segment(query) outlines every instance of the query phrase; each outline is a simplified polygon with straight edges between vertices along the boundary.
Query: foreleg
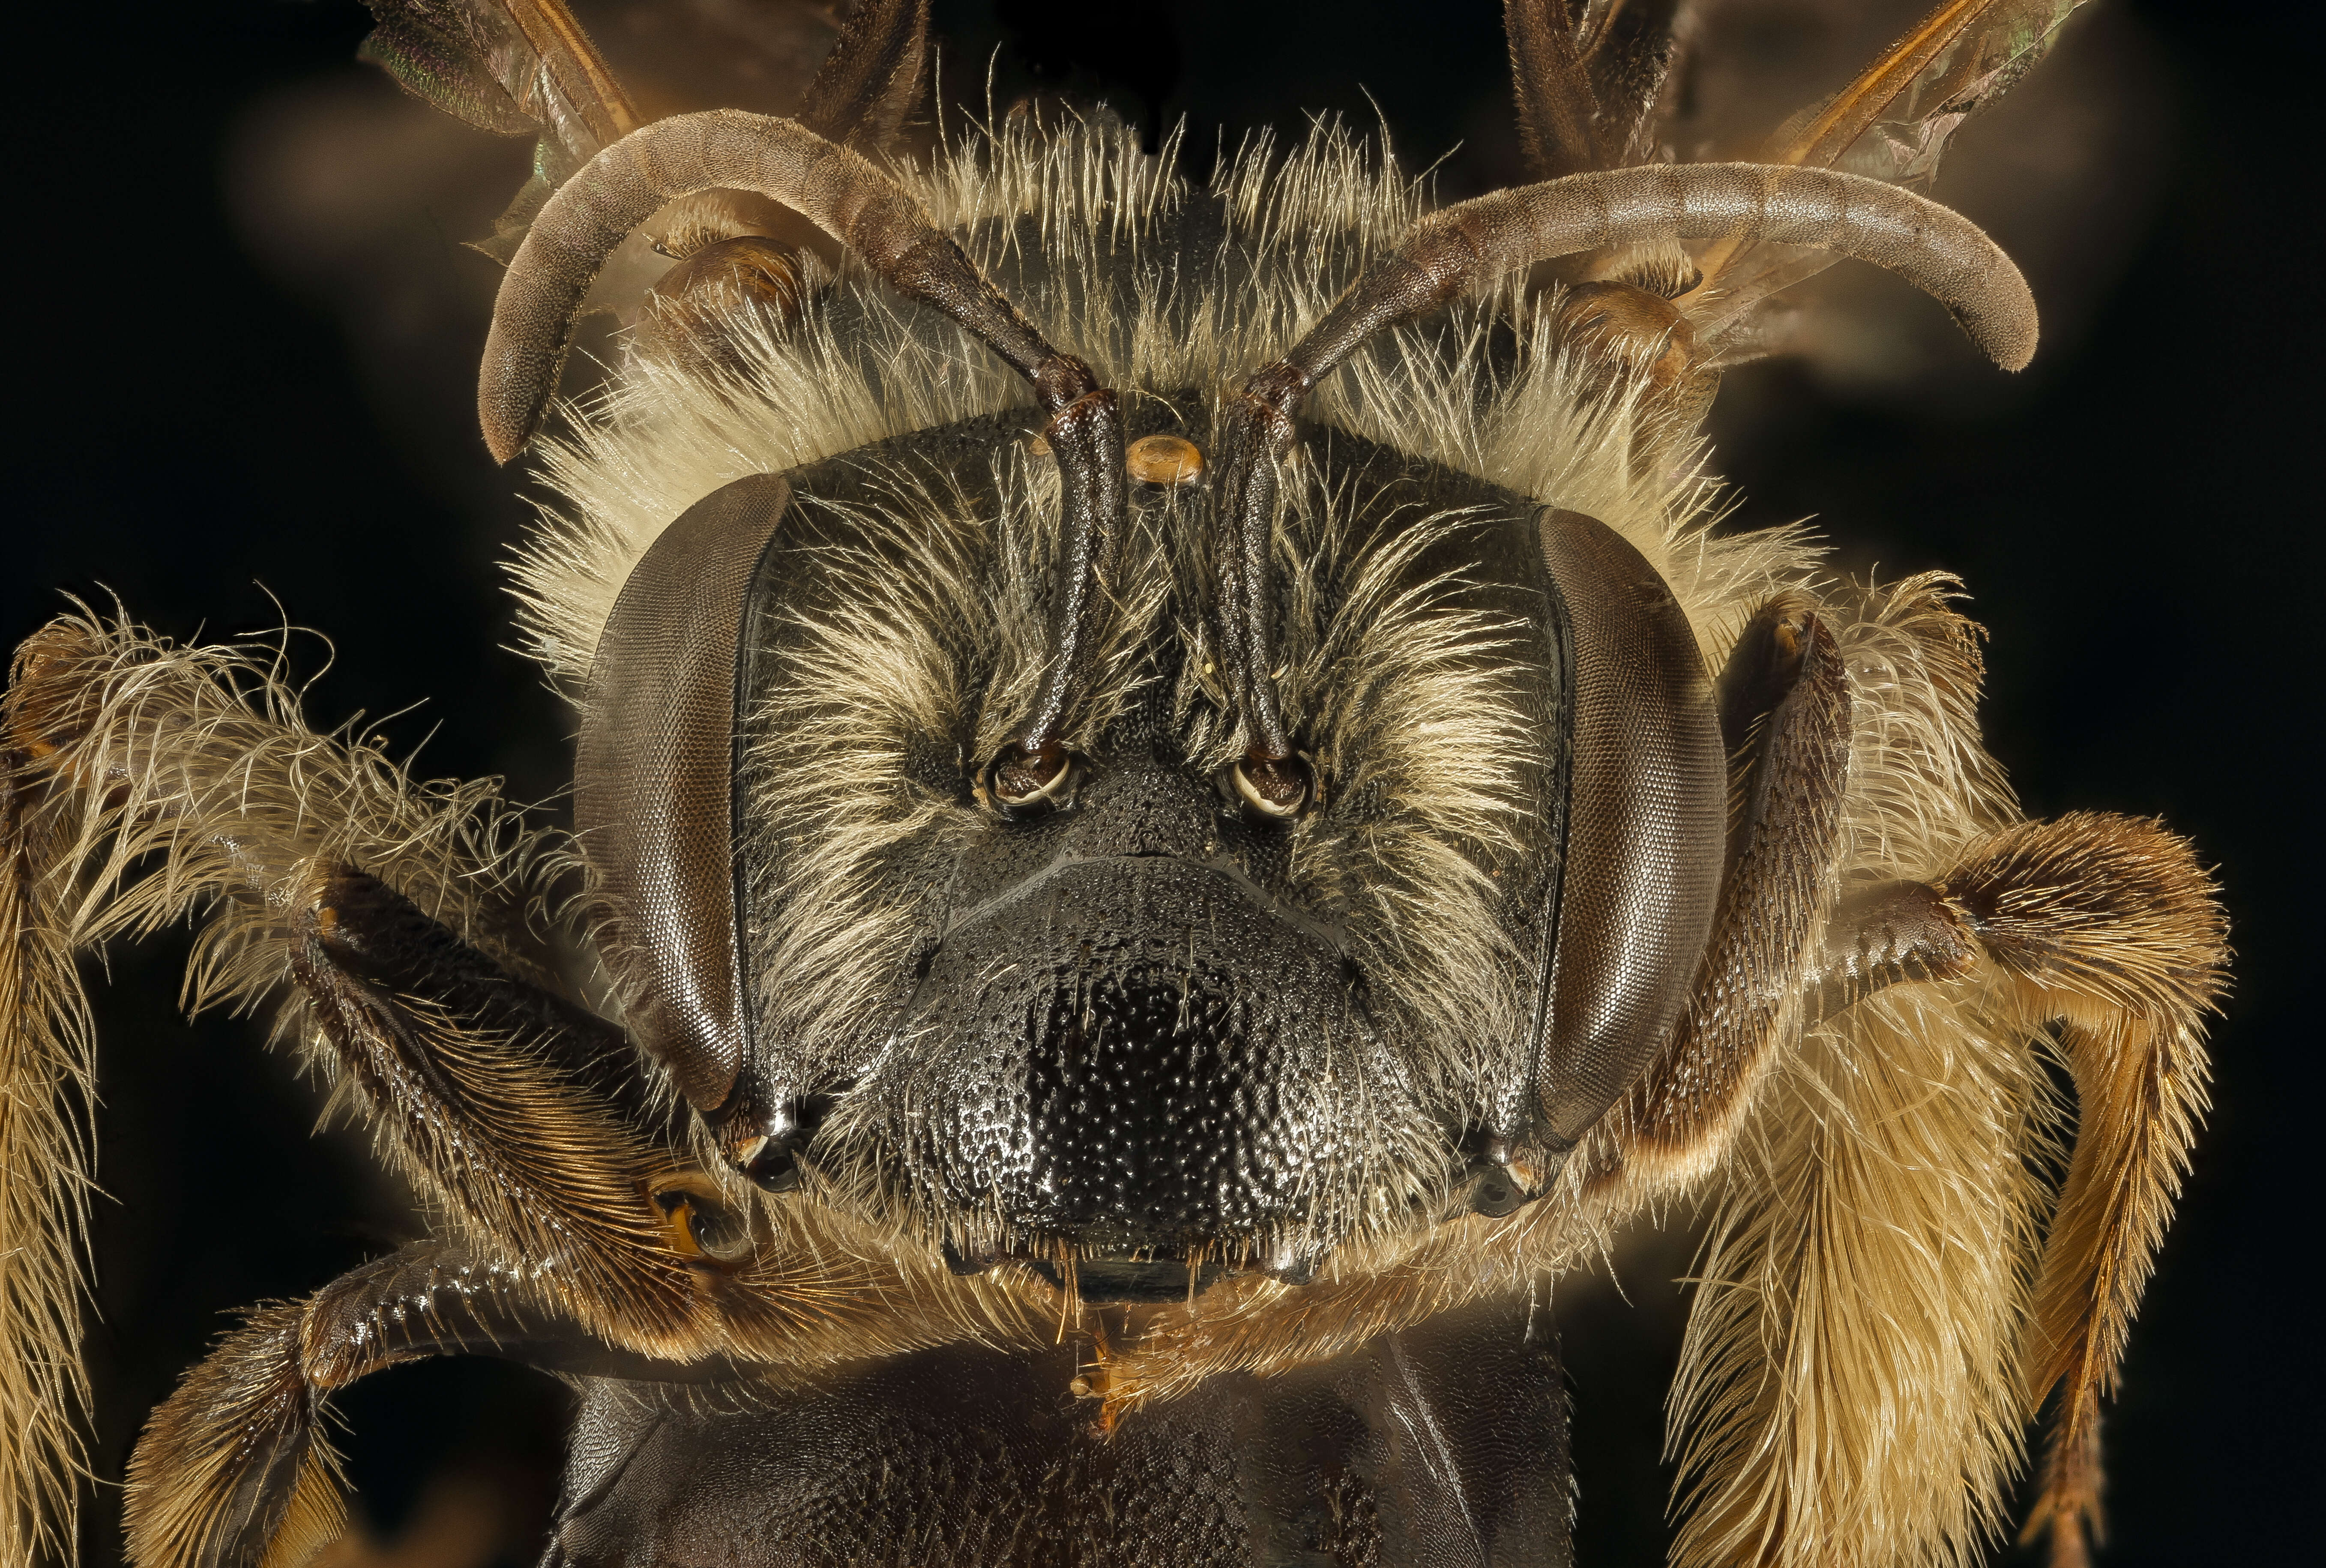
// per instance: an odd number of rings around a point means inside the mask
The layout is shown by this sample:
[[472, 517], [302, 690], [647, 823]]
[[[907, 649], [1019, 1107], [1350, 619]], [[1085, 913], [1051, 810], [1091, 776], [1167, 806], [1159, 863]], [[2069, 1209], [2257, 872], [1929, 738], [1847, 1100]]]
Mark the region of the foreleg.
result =
[[341, 867], [313, 867], [296, 900], [293, 971], [339, 1059], [372, 1108], [385, 1144], [479, 1250], [418, 1248], [341, 1280], [302, 1306], [265, 1308], [193, 1374], [151, 1423], [131, 1473], [131, 1548], [140, 1568], [289, 1568], [341, 1527], [333, 1460], [316, 1434], [323, 1396], [380, 1367], [429, 1353], [492, 1352], [563, 1371], [678, 1382], [737, 1378], [747, 1365], [777, 1380], [819, 1364], [946, 1337], [899, 1273], [825, 1255], [795, 1214], [768, 1214], [753, 1193], [730, 1203], [709, 1174], [676, 1163], [560, 1062], [588, 1058], [571, 1041], [606, 1025], [508, 976], [376, 879]]
[[[2206, 1101], [2201, 1018], [2223, 986], [2226, 929], [2211, 886], [2185, 843], [2150, 821], [2079, 812], [2052, 821], [2018, 824], [1971, 845], [1954, 866], [1928, 882], [1895, 881], [1864, 887], [1838, 908], [1807, 980], [1812, 1020], [1839, 1016], [1851, 1042], [1850, 1085], [1828, 1089], [1856, 1125], [1860, 1148], [1826, 1154], [1822, 1164], [1861, 1162], [1911, 1127], [1933, 1126], [1938, 1101], [1964, 1101], [1952, 1140], [1899, 1147], [1901, 1162], [1934, 1166], [2015, 1161], [2027, 1144], [2005, 1112], [2002, 1065], [1976, 1066], [1980, 1036], [2002, 1044], [2050, 1033], [2077, 1089], [2077, 1134], [2067, 1178], [2051, 1222], [2020, 1355], [2028, 1416], [2056, 1397], [2038, 1500], [2024, 1534], [2031, 1541], [2050, 1531], [2054, 1568], [2084, 1564], [2099, 1527], [2098, 1398], [2109, 1389]], [[1991, 1262], [1959, 1259], [1951, 1267], [1958, 1323], [1931, 1337], [1943, 1365], [1979, 1362], [1980, 1321], [1997, 1316], [1998, 1363], [2008, 1365], [2006, 1314], [2018, 1292], [2005, 1279], [1985, 1293], [1966, 1288]], [[1800, 1244], [1855, 1285], [1861, 1312], [1904, 1284], [1831, 1218]], [[1894, 986], [1960, 980], [1961, 1003], [1857, 1018], [1847, 1011]], [[1854, 1087], [1898, 1072], [1885, 1055], [1936, 1051], [1941, 1062], [1907, 1072], [1887, 1110], [1849, 1099]], [[2017, 1204], [2007, 1197], [1986, 1217], [2005, 1264], [2019, 1257]], [[1950, 1255], [1961, 1245], [1937, 1225], [1926, 1239]], [[1997, 1099], [1982, 1111], [1975, 1085], [1992, 1078]], [[1930, 1074], [1922, 1104], [1909, 1109], [1918, 1074]], [[1982, 1179], [1968, 1171], [1940, 1179], [1975, 1188]], [[1894, 1204], [1884, 1223], [1904, 1230]]]
[[[52, 622], [18, 651], [0, 724], [0, 1561], [26, 1562], [71, 1538], [78, 1434], [81, 1204], [88, 1179], [86, 1107], [92, 1042], [74, 960], [78, 951], [120, 932], [139, 932], [195, 908], [209, 912], [188, 983], [193, 1001], [253, 999], [289, 978], [295, 887], [303, 868], [357, 855], [393, 876], [507, 979], [505, 990], [550, 1001], [533, 981], [548, 969], [522, 917], [533, 848], [483, 786], [415, 786], [368, 742], [308, 730], [274, 663], [242, 648], [178, 649], [79, 615]], [[575, 1049], [619, 1064], [622, 1042], [601, 1024], [591, 1034], [570, 1007], [554, 1029], [529, 1018], [535, 1050]], [[512, 1025], [527, 1009], [503, 1007]]]
[[44, 814], [35, 758], [12, 728], [0, 731], [0, 1561], [23, 1563], [70, 1555], [83, 1450], [76, 1418], [86, 1406], [87, 1385], [80, 1365], [81, 1252], [89, 1154], [86, 1119], [91, 1087], [94, 1044], [71, 942], [57, 915], [50, 869], [65, 853], [58, 826]]
[[376, 879], [344, 868], [314, 867], [303, 895], [293, 972], [312, 1000], [315, 1022], [374, 1108], [384, 1143], [462, 1233], [489, 1252], [561, 1279], [568, 1311], [607, 1342], [673, 1361], [737, 1357], [794, 1371], [994, 1329], [1016, 1318], [1010, 1298], [951, 1275], [930, 1248], [907, 1255], [813, 1202], [768, 1199], [724, 1169], [694, 1164], [675, 1128], [658, 1135], [572, 1065], [605, 1057], [578, 1043], [612, 1033], [601, 1021], [507, 974]]
[[148, 1421], [130, 1461], [126, 1510], [129, 1557], [140, 1568], [293, 1568], [342, 1533], [346, 1520], [338, 1461], [321, 1431], [329, 1396], [377, 1370], [431, 1356], [483, 1353], [559, 1372], [680, 1382], [715, 1380], [738, 1375], [726, 1361], [672, 1363], [623, 1350], [593, 1336], [555, 1271], [524, 1269], [428, 1244], [409, 1248], [350, 1272], [305, 1301], [260, 1306], [191, 1374]]
[[329, 862], [308, 867], [293, 892], [291, 968], [315, 1027], [369, 1106], [382, 1148], [461, 1232], [503, 1257], [560, 1271], [594, 1331], [633, 1345], [684, 1354], [701, 1346], [709, 1326], [695, 1274], [650, 1198], [654, 1176], [679, 1163], [568, 1065], [623, 1046], [603, 1022], [508, 975], [374, 877]]
[[1828, 656], [1791, 677], [1782, 621], [1766, 614], [1745, 630], [1721, 684], [1735, 808], [1722, 918], [1680, 1032], [1591, 1151], [1591, 1177], [1619, 1208], [1714, 1171], [1721, 1178], [1670, 1412], [1687, 1508], [1673, 1561], [1694, 1568], [1744, 1563], [1832, 1568], [1917, 1559], [1975, 1535], [2018, 1447], [2011, 1361], [2022, 1250], [2035, 1201], [2023, 1164], [2030, 1075], [2024, 1049], [1966, 1015], [1953, 991], [1928, 1008], [1884, 1000], [1848, 1015], [1847, 1034], [1813, 1026], [1826, 1007], [1918, 971], [1963, 962], [1956, 951], [1903, 953], [1919, 927], [1915, 903], [1835, 895], [1844, 872], [1921, 867], [1972, 838], [1992, 796], [1972, 721], [1977, 675], [1975, 632], [1946, 606], [1947, 581], [1926, 578], [1864, 601], [1818, 605], [1814, 627]]
[[205, 910], [188, 988], [194, 1004], [289, 993], [288, 1028], [326, 1072], [349, 1085], [387, 1154], [465, 1239], [488, 1254], [559, 1274], [574, 1311], [608, 1341], [675, 1359], [714, 1359], [732, 1349], [801, 1369], [966, 1331], [1005, 1331], [1014, 1311], [991, 1287], [894, 1261], [825, 1210], [762, 1205], [721, 1173], [693, 1168], [677, 1128], [650, 1114], [634, 1056], [618, 1031], [554, 994], [544, 954], [521, 919], [537, 856], [485, 786], [417, 786], [368, 744], [308, 730], [273, 667], [236, 648], [181, 650], [79, 617], [47, 627], [20, 652], [5, 715], [5, 789], [0, 795], [0, 1543], [16, 1562], [69, 1523], [78, 1359], [77, 1215], [88, 1170], [72, 1101], [88, 1073], [88, 1033], [71, 958], [76, 948]]
[[1716, 1164], [1738, 1117], [1788, 1028], [1796, 1025], [1800, 982], [1829, 900], [1849, 759], [1850, 692], [1836, 639], [1807, 595], [1786, 594], [1770, 601], [1745, 627], [1720, 678], [1717, 695], [1731, 765], [1730, 857], [1710, 945], [1681, 1023], [1609, 1126], [1624, 1166], [1636, 1176], [1643, 1166], [1666, 1176], [1695, 1173]]
[[2207, 1098], [2203, 1020], [2226, 986], [2227, 928], [2212, 884], [2187, 844], [2155, 822], [2094, 812], [2014, 827], [1974, 849], [1935, 888], [1970, 932], [2023, 1029], [2051, 1026], [2077, 1091], [2077, 1128], [2072, 1157], [2043, 1250], [2024, 1357], [2031, 1410], [2057, 1396], [2038, 1502], [2024, 1532], [2030, 1541], [2050, 1531], [2054, 1568], [2082, 1564], [2101, 1525], [2098, 1399], [2112, 1389], [2128, 1331], [2172, 1209]]

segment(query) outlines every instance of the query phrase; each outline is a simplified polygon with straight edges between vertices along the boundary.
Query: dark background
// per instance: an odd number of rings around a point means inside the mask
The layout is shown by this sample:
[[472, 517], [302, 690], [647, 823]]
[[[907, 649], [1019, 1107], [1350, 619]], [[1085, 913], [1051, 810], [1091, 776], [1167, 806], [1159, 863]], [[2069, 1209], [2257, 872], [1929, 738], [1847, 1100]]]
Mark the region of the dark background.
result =
[[[1781, 363], [1732, 376], [1713, 425], [1751, 524], [1817, 514], [1850, 565], [1960, 571], [1992, 636], [1986, 731], [2034, 815], [2084, 806], [2163, 815], [2218, 862], [2235, 923], [2237, 987], [2219, 1031], [2216, 1105], [2108, 1423], [2115, 1565], [2291, 1561], [2317, 1484], [2318, 1311], [2311, 1278], [2320, 1079], [2309, 988], [2319, 980], [2318, 726], [2317, 283], [2311, 136], [2321, 57], [2307, 5], [2123, 3], [2096, 47], [2129, 63], [2121, 144], [2069, 182], [2120, 181], [2126, 196], [2089, 221], [2098, 258], [2005, 203], [1990, 221], [2009, 247], [2069, 259], [2029, 267], [2052, 326], [2034, 369], [2007, 383], [1971, 360], [1889, 378]], [[389, 93], [350, 60], [368, 21], [353, 3], [57, 7], [14, 51], [19, 269], [9, 334], [23, 369], [11, 422], [0, 636], [21, 638], [70, 592], [109, 593], [168, 636], [242, 634], [290, 621], [329, 634], [338, 654], [309, 700], [318, 724], [377, 713], [426, 775], [503, 774], [518, 798], [551, 798], [564, 779], [566, 719], [511, 641], [496, 569], [525, 513], [480, 450], [467, 398], [490, 264], [459, 249], [517, 181], [522, 147], [486, 146], [498, 188], [479, 211], [416, 204], [377, 253], [440, 277], [350, 317], [344, 283], [372, 252], [315, 263], [268, 226], [265, 137], [309, 92]], [[347, 1137], [306, 1137], [317, 1104], [242, 1020], [182, 1021], [174, 998], [181, 938], [114, 952], [102, 1006], [98, 1307], [90, 1343], [100, 1408], [88, 1562], [113, 1561], [119, 1469], [138, 1421], [239, 1306], [304, 1292], [412, 1231], [413, 1220]], [[1414, 165], [1464, 142], [1440, 175], [1449, 197], [1513, 177], [1497, 5], [1117, 0], [1103, 5], [938, 0], [954, 87], [995, 65], [999, 102], [1034, 86], [1109, 98], [1137, 124], [1299, 127], [1303, 109], [1339, 109], [1369, 126], [1368, 88]], [[465, 1362], [393, 1373], [342, 1401], [364, 1512], [383, 1536], [480, 1517], [529, 1563], [555, 1459], [561, 1394], [526, 1373]], [[1623, 1288], [1579, 1285], [1561, 1303], [1575, 1394], [1584, 1563], [1661, 1561], [1660, 1400], [1673, 1359], [1684, 1236], [1626, 1257]], [[453, 1560], [408, 1532], [399, 1563]]]

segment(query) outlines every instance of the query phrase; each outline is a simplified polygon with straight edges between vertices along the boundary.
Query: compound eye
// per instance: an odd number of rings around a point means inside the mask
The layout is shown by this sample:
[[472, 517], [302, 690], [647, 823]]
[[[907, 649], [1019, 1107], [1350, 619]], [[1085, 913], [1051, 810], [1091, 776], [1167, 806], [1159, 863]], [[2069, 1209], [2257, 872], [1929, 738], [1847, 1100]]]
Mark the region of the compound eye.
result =
[[1270, 821], [1289, 820], [1300, 812], [1310, 802], [1315, 793], [1313, 774], [1308, 763], [1301, 757], [1274, 758], [1249, 755], [1230, 767], [1228, 783], [1237, 800], [1253, 814]]
[[1056, 809], [1070, 801], [1079, 770], [1072, 755], [1053, 742], [1029, 751], [1013, 743], [988, 767], [985, 784], [987, 792], [995, 805], [1011, 818]]

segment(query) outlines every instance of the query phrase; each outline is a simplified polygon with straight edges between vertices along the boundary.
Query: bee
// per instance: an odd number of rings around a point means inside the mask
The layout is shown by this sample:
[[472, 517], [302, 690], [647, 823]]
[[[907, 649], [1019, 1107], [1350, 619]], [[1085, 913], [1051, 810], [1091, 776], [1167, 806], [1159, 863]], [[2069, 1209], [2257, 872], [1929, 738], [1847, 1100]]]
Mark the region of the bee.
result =
[[[488, 244], [506, 263], [478, 397], [493, 455], [530, 460], [557, 497], [516, 566], [521, 635], [579, 715], [572, 834], [544, 829], [480, 784], [419, 783], [361, 735], [316, 732], [263, 651], [166, 642], [116, 614], [60, 617], [19, 648], [0, 728], [0, 1069], [9, 1560], [55, 1544], [71, 1506], [90, 1035], [74, 954], [193, 913], [198, 1001], [265, 1002], [433, 1213], [434, 1235], [247, 1317], [152, 1416], [130, 1467], [128, 1553], [141, 1565], [296, 1563], [343, 1526], [328, 1401], [368, 1373], [430, 1355], [499, 1354], [567, 1378], [578, 1414], [547, 1562], [1565, 1562], [1571, 1531], [1565, 1396], [1545, 1301], [1636, 1220], [1686, 1204], [1710, 1216], [1672, 1415], [1684, 1490], [1676, 1563], [1960, 1561], [1998, 1527], [2031, 1424], [2047, 1415], [2031, 1532], [2075, 1563], [2099, 1517], [2098, 1415], [2204, 1104], [2203, 1019], [2224, 985], [2226, 930], [2194, 852], [2159, 823], [2089, 812], [2024, 821], [1976, 731], [1980, 651], [1951, 578], [1842, 579], [1802, 531], [1724, 532], [1698, 433], [1722, 370], [1782, 346], [1787, 293], [1837, 256], [1873, 262], [1927, 292], [2005, 369], [2034, 352], [2034, 300], [2006, 255], [1921, 191], [1949, 133], [2035, 63], [2071, 5], [1949, 3], [1746, 159], [1683, 146], [1688, 32], [1680, 6], [1513, 0], [1506, 13], [1529, 183], [1441, 207], [1385, 153], [1327, 124], [1290, 147], [1249, 144], [1199, 183], [1110, 118], [1028, 108], [898, 152], [926, 82], [926, 5], [861, 3], [792, 112], [645, 115], [563, 5], [382, 2], [370, 53], [414, 92], [485, 128], [541, 135], [535, 176]], [[620, 369], [595, 400], [553, 412], [578, 319], [601, 302], [632, 318]]]

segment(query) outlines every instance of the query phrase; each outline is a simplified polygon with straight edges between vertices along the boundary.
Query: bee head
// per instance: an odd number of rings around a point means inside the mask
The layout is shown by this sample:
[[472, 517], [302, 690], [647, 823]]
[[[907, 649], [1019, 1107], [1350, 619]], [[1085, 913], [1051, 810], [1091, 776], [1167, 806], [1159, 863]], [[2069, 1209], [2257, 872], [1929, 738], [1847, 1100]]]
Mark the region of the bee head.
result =
[[[1259, 760], [1220, 661], [1207, 545], [1217, 529], [1217, 492], [1173, 470], [1130, 489], [1120, 545], [1105, 562], [1110, 611], [1047, 749], [1024, 747], [1019, 732], [1051, 665], [1057, 477], [1016, 419], [1000, 416], [923, 433], [715, 494], [665, 532], [634, 573], [600, 643], [582, 754], [581, 814], [631, 1020], [747, 1171], [918, 1232], [966, 1269], [1018, 1259], [1098, 1295], [1168, 1293], [1238, 1268], [1300, 1278], [1344, 1240], [1512, 1200], [1486, 1151], [1516, 1146], [1535, 1123], [1533, 1053], [1563, 834], [1572, 653], [1531, 502], [1350, 436], [1317, 443], [1317, 484], [1290, 523], [1304, 565], [1282, 587], [1279, 674], [1291, 755]], [[1143, 414], [1144, 434], [1201, 453], [1217, 414], [1195, 397]]]
[[[1939, 294], [1999, 360], [2023, 364], [2034, 341], [2025, 284], [1983, 235], [1922, 199], [1828, 172], [1715, 165], [1610, 171], [1501, 193], [1426, 217], [1377, 256], [1279, 358], [1200, 329], [1252, 284], [1223, 192], [1082, 236], [1049, 274], [1042, 227], [971, 239], [1019, 264], [1060, 320], [1113, 320], [1173, 340], [1127, 392], [1052, 345], [907, 190], [794, 123], [725, 114], [664, 121], [609, 149], [539, 220], [504, 281], [479, 404], [495, 451], [513, 455], [537, 425], [597, 258], [673, 196], [739, 184], [795, 209], [924, 312], [915, 329], [862, 287], [818, 296], [790, 326], [879, 402], [925, 357], [881, 358], [880, 346], [938, 320], [930, 375], [954, 382], [963, 333], [1011, 367], [1037, 408], [932, 420], [825, 459], [730, 482], [692, 506], [637, 556], [596, 641], [577, 775], [577, 818], [628, 1021], [744, 1170], [915, 1232], [971, 1267], [1007, 1257], [1146, 1289], [1152, 1271], [1264, 1266], [1296, 1278], [1343, 1243], [1521, 1202], [1640, 1073], [1672, 1025], [1708, 931], [1725, 849], [1724, 754], [1693, 630], [1654, 568], [1605, 526], [1302, 415], [1307, 396], [1364, 346], [1485, 282], [1551, 255], [1748, 231], [1881, 260]], [[1214, 281], [1177, 292], [1152, 260], [1177, 246]]]

